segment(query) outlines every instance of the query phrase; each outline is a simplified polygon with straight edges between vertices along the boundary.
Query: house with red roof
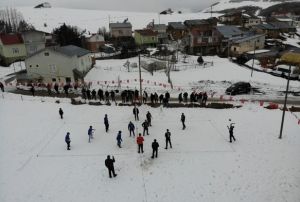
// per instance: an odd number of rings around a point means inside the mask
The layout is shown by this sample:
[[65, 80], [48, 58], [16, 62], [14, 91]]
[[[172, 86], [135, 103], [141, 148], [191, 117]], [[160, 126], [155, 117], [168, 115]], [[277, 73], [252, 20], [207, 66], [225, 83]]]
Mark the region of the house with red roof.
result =
[[13, 34], [0, 34], [0, 63], [3, 65], [7, 66], [16, 61], [24, 60], [26, 57], [26, 50], [24, 42], [22, 37], [21, 34], [11, 33]]

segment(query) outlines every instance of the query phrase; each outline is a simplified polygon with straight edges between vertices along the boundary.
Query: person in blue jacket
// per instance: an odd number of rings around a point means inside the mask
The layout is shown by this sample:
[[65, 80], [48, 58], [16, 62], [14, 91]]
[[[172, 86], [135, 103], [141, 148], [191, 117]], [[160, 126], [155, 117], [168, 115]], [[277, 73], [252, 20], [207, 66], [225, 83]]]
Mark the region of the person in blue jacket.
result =
[[134, 138], [135, 136], [135, 131], [134, 133], [135, 128], [134, 124], [130, 121], [128, 125], [128, 129], [130, 133], [130, 138], [132, 133], [133, 133]]
[[93, 140], [93, 131], [94, 131], [96, 130], [91, 127], [93, 126], [90, 126], [88, 130], [89, 142], [89, 144], [92, 138]]
[[107, 133], [109, 128], [109, 123], [108, 119], [107, 114], [105, 114], [104, 121], [105, 129]]
[[70, 150], [70, 142], [71, 142], [70, 138], [70, 134], [68, 131], [65, 137], [65, 141], [67, 144], [67, 150]]
[[121, 147], [122, 138], [121, 135], [121, 131], [119, 131], [116, 139], [117, 140], [117, 144], [119, 147], [120, 149]]

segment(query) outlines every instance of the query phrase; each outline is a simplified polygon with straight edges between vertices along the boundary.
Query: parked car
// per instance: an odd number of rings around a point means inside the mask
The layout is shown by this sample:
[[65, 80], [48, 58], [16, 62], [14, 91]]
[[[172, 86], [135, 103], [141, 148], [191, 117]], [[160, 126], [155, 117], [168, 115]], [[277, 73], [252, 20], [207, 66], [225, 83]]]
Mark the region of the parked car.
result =
[[251, 91], [251, 87], [250, 83], [246, 82], [238, 82], [234, 84], [233, 84], [228, 88], [226, 90], [226, 94], [234, 95], [241, 94], [247, 94]]
[[[271, 72], [269, 72], [273, 75], [278, 76], [285, 78], [287, 78], [289, 73], [289, 66], [287, 65], [279, 65]], [[299, 68], [294, 66], [291, 66], [290, 80], [291, 79], [298, 79], [299, 77]]]

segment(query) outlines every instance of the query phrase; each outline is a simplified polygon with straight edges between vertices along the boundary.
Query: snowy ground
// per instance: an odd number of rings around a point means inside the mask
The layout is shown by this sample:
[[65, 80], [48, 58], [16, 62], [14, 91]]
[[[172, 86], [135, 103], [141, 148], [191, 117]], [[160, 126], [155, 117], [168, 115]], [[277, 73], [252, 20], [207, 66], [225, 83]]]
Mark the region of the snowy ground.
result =
[[[150, 129], [150, 136], [145, 136], [145, 154], [138, 155], [135, 140], [129, 137], [127, 127], [128, 121], [133, 120], [132, 107], [117, 107], [73, 106], [68, 103], [56, 104], [50, 99], [45, 99], [45, 103], [28, 96], [23, 102], [12, 95], [4, 94], [11, 99], [0, 99], [0, 174], [0, 201], [4, 202], [21, 201], [101, 201], [106, 202], [125, 201], [169, 202], [227, 201], [266, 202], [264, 201], [280, 202], [284, 201], [295, 202], [300, 201], [300, 163], [299, 159], [300, 145], [300, 129], [294, 116], [287, 112], [283, 135], [283, 139], [278, 139], [281, 114], [280, 109], [271, 111], [260, 107], [256, 104], [248, 104], [241, 108], [224, 110], [177, 108], [173, 109], [167, 109], [140, 107], [140, 122], [134, 122], [140, 131], [141, 122], [145, 116], [146, 111], [150, 111], [154, 117], [153, 125]], [[107, 171], [103, 164], [107, 154], [115, 155], [116, 161], [115, 165], [118, 176], [109, 180]], [[228, 132], [226, 127], [229, 117], [236, 123], [235, 131], [237, 142], [230, 144], [228, 140]], [[171, 130], [173, 149], [164, 150], [164, 133], [167, 128]], [[158, 159], [152, 160], [150, 145], [155, 137], [160, 144]], [[91, 124], [96, 128], [95, 137], [92, 143], [88, 143], [87, 129]], [[182, 132], [179, 120], [182, 111], [187, 115], [187, 129]], [[123, 130], [123, 148], [119, 149], [116, 144], [116, 135], [118, 130]], [[71, 151], [67, 151], [63, 138], [68, 130], [71, 134]], [[103, 118], [106, 112], [110, 121], [110, 130], [108, 134], [104, 133]], [[65, 119], [60, 120], [58, 114], [59, 106], [65, 110]]]

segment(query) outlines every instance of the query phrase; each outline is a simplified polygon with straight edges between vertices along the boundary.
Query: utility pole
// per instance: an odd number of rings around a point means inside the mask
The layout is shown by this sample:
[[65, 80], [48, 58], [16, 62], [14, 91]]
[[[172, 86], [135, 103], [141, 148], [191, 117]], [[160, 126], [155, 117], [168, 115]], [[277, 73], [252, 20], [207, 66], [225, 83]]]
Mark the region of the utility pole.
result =
[[287, 83], [285, 95], [285, 99], [284, 104], [282, 118], [280, 132], [279, 139], [282, 139], [282, 134], [284, 122], [286, 108], [287, 98], [288, 94], [289, 84], [291, 69], [291, 65], [290, 64], [289, 69]]
[[139, 55], [138, 53], [139, 61], [138, 59], [139, 63], [139, 75], [140, 89], [140, 101], [142, 104], [142, 85], [141, 70], [141, 66], [140, 62], [141, 64], [140, 53], [140, 49], [139, 51]]
[[255, 55], [256, 45], [256, 39], [254, 42], [254, 48], [253, 59], [252, 64], [251, 77], [253, 76], [254, 64]]

